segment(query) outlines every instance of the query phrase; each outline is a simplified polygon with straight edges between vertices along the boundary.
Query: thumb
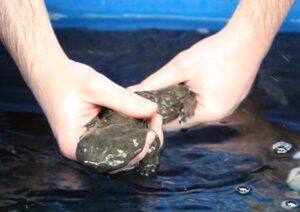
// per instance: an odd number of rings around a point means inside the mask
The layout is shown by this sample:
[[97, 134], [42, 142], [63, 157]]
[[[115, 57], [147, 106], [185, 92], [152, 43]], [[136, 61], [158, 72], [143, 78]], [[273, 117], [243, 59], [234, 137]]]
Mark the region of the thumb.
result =
[[132, 86], [128, 87], [128, 89], [132, 91], [139, 90], [151, 91], [152, 90], [157, 90], [171, 86], [179, 83], [184, 82], [187, 80], [186, 75], [184, 70], [179, 67], [176, 63], [174, 59], [160, 69], [148, 77], [139, 84]]
[[137, 118], [144, 118], [149, 117], [156, 113], [157, 107], [156, 103], [150, 101], [116, 84], [104, 76], [100, 75], [95, 79], [92, 80], [94, 81], [90, 87], [91, 89], [89, 93], [92, 99], [91, 101], [95, 104], [106, 107], [132, 117]]

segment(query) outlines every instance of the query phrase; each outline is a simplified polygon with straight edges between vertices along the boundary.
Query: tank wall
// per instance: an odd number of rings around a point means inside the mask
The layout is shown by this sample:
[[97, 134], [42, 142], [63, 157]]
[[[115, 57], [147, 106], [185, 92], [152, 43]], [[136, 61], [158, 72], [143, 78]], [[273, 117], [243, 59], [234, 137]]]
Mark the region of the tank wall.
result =
[[[46, 0], [47, 7], [54, 27], [61, 28], [84, 28], [104, 30], [127, 30], [152, 28], [163, 29], [205, 30], [218, 30], [224, 26], [232, 14], [239, 0], [150, 0], [75, 0]], [[300, 32], [300, 4], [297, 0], [294, 6], [282, 27], [280, 31], [291, 31]]]

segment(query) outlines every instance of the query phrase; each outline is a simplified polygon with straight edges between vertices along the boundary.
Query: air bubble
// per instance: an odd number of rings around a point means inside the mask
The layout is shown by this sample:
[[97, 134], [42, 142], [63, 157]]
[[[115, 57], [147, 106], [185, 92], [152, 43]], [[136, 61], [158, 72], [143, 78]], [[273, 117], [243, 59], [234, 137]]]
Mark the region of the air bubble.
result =
[[298, 207], [298, 203], [294, 200], [285, 200], [281, 203], [281, 207], [288, 210], [294, 209]]
[[236, 187], [235, 190], [238, 194], [245, 195], [250, 193], [251, 191], [251, 187], [246, 185], [240, 185]]
[[285, 154], [289, 152], [293, 148], [292, 144], [289, 143], [284, 141], [280, 141], [278, 142], [274, 144], [273, 144], [272, 148], [275, 153], [278, 154]]

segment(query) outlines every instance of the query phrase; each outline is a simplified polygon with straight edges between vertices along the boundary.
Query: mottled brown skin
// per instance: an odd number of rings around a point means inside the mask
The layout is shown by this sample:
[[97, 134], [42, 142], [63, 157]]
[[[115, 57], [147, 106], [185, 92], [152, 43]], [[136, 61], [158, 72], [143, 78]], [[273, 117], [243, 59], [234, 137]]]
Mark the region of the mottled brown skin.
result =
[[196, 105], [195, 95], [189, 91], [187, 87], [183, 85], [177, 85], [157, 91], [150, 91], [136, 92], [141, 96], [146, 98], [158, 104], [158, 112], [163, 118], [163, 123], [165, 124], [179, 117], [179, 121], [185, 122], [185, 118], [186, 118], [194, 114], [194, 112]]
[[[130, 164], [130, 161], [133, 159], [143, 150], [146, 140], [147, 133], [151, 130], [149, 127], [149, 121], [144, 119], [135, 119], [108, 109], [103, 109], [98, 116], [86, 125], [87, 131], [82, 135], [77, 147], [76, 154], [77, 160], [85, 165], [96, 168], [102, 172], [109, 172], [113, 173], [134, 168], [138, 166], [137, 170], [140, 174], [148, 176], [149, 174], [154, 173], [159, 163], [159, 159], [161, 142], [157, 136], [143, 160], [138, 164]], [[184, 122], [187, 117], [193, 115], [196, 105], [195, 95], [184, 85], [178, 85], [157, 91], [150, 91], [136, 92], [141, 96], [146, 98], [158, 104], [158, 113], [162, 115], [164, 124], [178, 118], [180, 122]]]

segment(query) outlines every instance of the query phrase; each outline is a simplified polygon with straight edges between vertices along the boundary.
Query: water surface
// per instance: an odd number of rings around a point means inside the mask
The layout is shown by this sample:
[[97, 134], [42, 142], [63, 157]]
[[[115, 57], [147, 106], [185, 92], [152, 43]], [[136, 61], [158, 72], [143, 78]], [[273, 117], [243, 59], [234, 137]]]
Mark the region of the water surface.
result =
[[[165, 149], [161, 158], [161, 165], [156, 176], [151, 178], [145, 178], [128, 173], [111, 176], [101, 174], [94, 170], [82, 166], [61, 156], [47, 122], [39, 107], [18, 73], [17, 69], [4, 49], [0, 47], [0, 194], [0, 210], [13, 210], [86, 211], [90, 210], [135, 211], [255, 211], [272, 211], [280, 209], [280, 202], [287, 199], [286, 192], [290, 190], [284, 183], [289, 169], [300, 165], [299, 161], [291, 159], [292, 155], [298, 151], [300, 143], [300, 45], [300, 34], [280, 34], [276, 39], [270, 52], [264, 62], [252, 93], [236, 112], [217, 126], [199, 127], [184, 132], [166, 134]], [[98, 32], [71, 30], [60, 30], [56, 32], [63, 47], [71, 58], [90, 65], [121, 85], [127, 86], [138, 82], [159, 68], [179, 52], [206, 36], [195, 32], [169, 31], [109, 32]], [[280, 140], [286, 140], [294, 145], [292, 152], [283, 156], [274, 155], [271, 149], [272, 144]], [[240, 195], [235, 192], [235, 187], [241, 184], [251, 186], [252, 192], [247, 195]]]

